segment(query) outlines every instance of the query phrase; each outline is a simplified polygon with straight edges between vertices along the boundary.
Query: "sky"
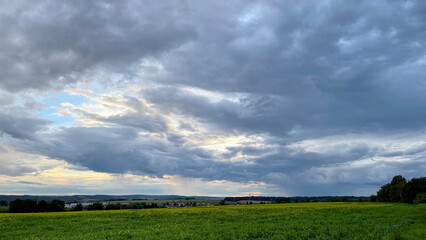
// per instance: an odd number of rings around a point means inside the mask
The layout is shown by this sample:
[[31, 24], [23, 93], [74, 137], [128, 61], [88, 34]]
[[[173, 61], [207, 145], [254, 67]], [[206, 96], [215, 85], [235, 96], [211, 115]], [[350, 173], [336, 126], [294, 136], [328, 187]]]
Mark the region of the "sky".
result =
[[396, 174], [409, 179], [426, 175], [426, 13], [426, 1], [370, 0], [360, 1], [318, 0], [286, 1], [184, 1], [100, 1], [19, 1], [0, 1], [0, 194], [163, 194], [228, 196], [255, 195], [278, 196], [371, 195]]

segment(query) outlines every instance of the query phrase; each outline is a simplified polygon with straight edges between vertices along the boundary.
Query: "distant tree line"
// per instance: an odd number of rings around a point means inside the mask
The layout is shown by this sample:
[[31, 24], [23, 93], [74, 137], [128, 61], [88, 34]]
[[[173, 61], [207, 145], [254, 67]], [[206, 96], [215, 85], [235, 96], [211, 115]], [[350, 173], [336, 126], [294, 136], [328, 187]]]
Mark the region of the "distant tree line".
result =
[[[279, 198], [272, 202], [275, 203], [293, 203], [291, 202], [297, 203], [302, 202], [300, 203], [318, 202], [319, 202], [317, 198], [312, 199], [306, 198], [300, 201], [296, 199], [292, 200], [290, 197], [287, 197], [283, 198]], [[332, 197], [328, 199], [330, 200], [328, 201], [333, 202], [348, 202], [348, 198], [346, 197]]]
[[247, 202], [254, 201], [258, 202], [261, 201], [275, 203], [288, 203], [311, 202], [366, 202], [371, 201], [376, 202], [376, 196], [372, 195], [371, 197], [339, 196], [323, 196], [303, 197], [299, 196], [291, 197], [266, 197], [262, 196], [240, 197], [226, 197], [224, 200], [228, 202], [246, 201]]
[[392, 181], [390, 183], [383, 185], [377, 193], [377, 198], [379, 202], [393, 202], [416, 203], [426, 203], [426, 177], [414, 178], [407, 182], [407, 181], [402, 175], [398, 175], [393, 177]]
[[64, 211], [65, 209], [65, 204], [63, 201], [57, 200], [53, 200], [49, 202], [42, 200], [38, 202], [36, 201], [38, 200], [30, 199], [23, 200], [21, 199], [16, 199], [16, 200], [9, 202], [9, 212], [14, 213], [20, 213], [41, 212], [57, 212]]
[[104, 204], [100, 202], [96, 202], [88, 206], [88, 210], [111, 210], [130, 209], [142, 209], [155, 208], [159, 208], [159, 206], [155, 203], [133, 203], [128, 205], [117, 203], [111, 203], [105, 206], [104, 205]]

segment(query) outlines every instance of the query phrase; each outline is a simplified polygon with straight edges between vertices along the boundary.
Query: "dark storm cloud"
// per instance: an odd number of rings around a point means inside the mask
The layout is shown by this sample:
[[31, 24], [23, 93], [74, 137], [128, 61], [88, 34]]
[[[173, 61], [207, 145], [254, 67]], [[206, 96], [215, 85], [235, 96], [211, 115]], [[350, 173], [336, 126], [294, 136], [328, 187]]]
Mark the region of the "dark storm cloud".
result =
[[65, 2], [51, 1], [32, 2], [24, 1], [9, 2], [3, 1], [0, 13], [0, 31], [2, 36], [0, 40], [0, 63], [1, 67], [0, 86], [11, 91], [18, 91], [24, 89], [45, 89], [51, 86], [61, 87], [68, 83], [80, 80], [82, 74], [88, 71], [98, 67], [112, 71], [126, 72], [133, 64], [143, 57], [152, 56], [179, 46], [186, 41], [197, 36], [190, 23], [185, 20], [185, 8], [179, 4], [160, 3], [155, 1], [134, 2], [130, 1], [121, 2], [111, 1], [69, 1]]
[[[369, 131], [380, 128], [390, 129], [401, 128], [418, 128], [424, 126], [426, 115], [421, 113], [426, 111], [423, 77], [426, 73], [424, 66], [426, 47], [422, 39], [426, 38], [424, 15], [417, 10], [422, 7], [421, 1], [411, 2], [364, 1], [350, 4], [344, 1], [334, 1], [330, 4], [318, 1], [312, 2], [308, 1], [293, 3], [279, 1], [267, 4], [250, 4], [238, 11], [239, 16], [247, 14], [248, 21], [238, 21], [235, 15], [224, 16], [213, 29], [198, 28], [199, 39], [180, 49], [172, 50], [162, 62], [169, 75], [158, 79], [171, 84], [184, 84], [214, 91], [249, 93], [259, 98], [277, 95], [273, 115], [266, 114], [260, 117], [270, 128], [265, 130], [272, 134], [280, 133], [284, 134], [296, 125], [301, 125], [305, 128], [327, 128], [331, 131]], [[194, 101], [192, 105], [185, 104], [181, 111], [192, 111], [200, 104]], [[210, 23], [216, 17], [212, 15], [204, 15], [199, 23]], [[275, 124], [267, 124], [270, 117], [287, 128], [282, 130]], [[236, 122], [233, 111], [228, 114], [230, 121]], [[251, 126], [263, 127], [260, 123]], [[210, 112], [213, 117], [218, 112]], [[258, 110], [263, 110], [263, 106], [259, 106]], [[163, 98], [157, 102], [162, 104]]]

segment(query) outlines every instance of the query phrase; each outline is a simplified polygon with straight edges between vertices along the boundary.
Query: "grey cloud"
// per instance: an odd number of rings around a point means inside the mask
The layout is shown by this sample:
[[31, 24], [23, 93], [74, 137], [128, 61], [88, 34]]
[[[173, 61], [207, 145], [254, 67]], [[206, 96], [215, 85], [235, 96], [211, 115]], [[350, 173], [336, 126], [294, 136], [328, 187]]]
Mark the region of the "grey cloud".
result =
[[29, 185], [43, 185], [43, 184], [38, 182], [24, 181], [17, 181], [17, 183]]
[[[0, 168], [0, 173], [1, 175], [16, 176], [21, 176], [27, 173], [30, 173], [36, 171], [36, 169], [28, 166], [9, 165], [5, 165], [7, 166], [2, 166], [1, 170]], [[1, 158], [0, 160], [2, 162], [3, 162]]]
[[[418, 128], [423, 126], [426, 119], [424, 104], [420, 104], [425, 97], [423, 84], [424, 68], [414, 62], [425, 57], [426, 47], [422, 40], [426, 36], [424, 14], [417, 11], [421, 1], [413, 2], [413, 6], [404, 8], [400, 2], [375, 1], [356, 2], [356, 7], [342, 0], [328, 4], [321, 2], [311, 3], [306, 2], [290, 3], [283, 1], [277, 1], [273, 3], [253, 3], [261, 9], [251, 22], [243, 23], [238, 21], [236, 15], [245, 12], [240, 10], [232, 15], [226, 16], [213, 29], [198, 28], [199, 38], [186, 47], [171, 51], [161, 62], [169, 74], [165, 77], [151, 77], [155, 80], [170, 84], [183, 84], [215, 91], [248, 93], [255, 97], [261, 98], [273, 95], [279, 96], [272, 102], [274, 115], [261, 115], [261, 120], [271, 127], [262, 130], [274, 134], [278, 132], [284, 134], [297, 125], [307, 128], [327, 128], [331, 131], [369, 131], [377, 129]], [[192, 111], [200, 103], [194, 102], [190, 105], [182, 104], [182, 111]], [[199, 24], [211, 22], [216, 17], [209, 15], [200, 18]], [[279, 129], [278, 124], [268, 124], [270, 116], [287, 129]], [[231, 111], [228, 115], [231, 121], [238, 120]], [[267, 106], [256, 106], [260, 112]], [[159, 104], [168, 100], [158, 99]], [[219, 110], [210, 114], [220, 114]], [[245, 120], [238, 123], [243, 126]]]
[[387, 157], [403, 156], [407, 156], [419, 154], [424, 153], [426, 150], [426, 144], [422, 144], [422, 145], [415, 147], [412, 148], [407, 150], [401, 151], [393, 151], [382, 154], [382, 156]]
[[[173, 113], [193, 117], [218, 129], [229, 130], [238, 132], [255, 133], [259, 133], [266, 132], [275, 135], [275, 134], [284, 135], [288, 132], [295, 123], [294, 116], [280, 112], [280, 108], [287, 107], [289, 111], [297, 107], [288, 105], [281, 99], [270, 100], [268, 96], [261, 97], [260, 99], [255, 98], [242, 98], [237, 102], [227, 100], [223, 100], [216, 102], [212, 102], [208, 97], [196, 95], [187, 91], [170, 87], [161, 87], [143, 91], [142, 96], [156, 104], [156, 108], [167, 114]], [[273, 127], [274, 131], [270, 131]]]
[[223, 170], [232, 167], [227, 163], [223, 163], [214, 161], [212, 156], [207, 152], [199, 148], [188, 146], [183, 147], [175, 146], [172, 141], [176, 138], [170, 138], [164, 139], [138, 135], [136, 131], [132, 128], [120, 127], [122, 128], [67, 128], [60, 132], [51, 134], [45, 134], [42, 138], [44, 142], [35, 142], [20, 146], [20, 150], [44, 155], [52, 158], [61, 159], [76, 165], [83, 166], [96, 171], [112, 173], [123, 173], [130, 172], [138, 174], [145, 174], [153, 176], [161, 177], [166, 174], [172, 175], [177, 174], [189, 177], [199, 177], [209, 179], [223, 179], [228, 171]]
[[146, 130], [150, 132], [164, 132], [168, 130], [167, 122], [165, 120], [162, 116], [154, 115], [131, 114], [128, 114], [124, 115], [115, 115], [104, 120], [107, 122], [114, 123], [118, 124], [122, 126], [126, 126], [138, 128]]
[[0, 133], [5, 133], [15, 138], [31, 140], [35, 140], [35, 133], [43, 128], [47, 125], [52, 122], [47, 120], [37, 118], [27, 117], [23, 116], [23, 117], [16, 116], [4, 114], [0, 114]]
[[18, 91], [24, 89], [45, 89], [51, 87], [60, 87], [71, 82], [79, 81], [82, 75], [87, 72], [99, 67], [103, 70], [125, 72], [140, 59], [147, 56], [153, 56], [179, 46], [186, 41], [193, 38], [197, 35], [184, 17], [185, 13], [184, 6], [177, 3], [173, 7], [166, 3], [152, 2], [148, 1], [140, 2], [128, 1], [124, 2], [106, 1], [93, 1], [67, 2], [47, 1], [30, 3], [26, 1], [3, 2], [0, 14], [0, 31], [3, 35], [0, 39], [0, 50], [2, 54], [0, 58], [1, 71], [0, 86], [12, 91]]

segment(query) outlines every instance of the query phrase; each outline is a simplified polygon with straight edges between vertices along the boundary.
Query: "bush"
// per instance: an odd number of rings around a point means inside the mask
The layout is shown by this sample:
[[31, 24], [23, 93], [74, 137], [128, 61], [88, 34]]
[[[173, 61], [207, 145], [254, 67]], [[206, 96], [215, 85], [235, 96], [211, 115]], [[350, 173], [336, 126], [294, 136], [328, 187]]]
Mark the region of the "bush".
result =
[[371, 195], [370, 198], [370, 202], [377, 202], [377, 196], [375, 195]]

